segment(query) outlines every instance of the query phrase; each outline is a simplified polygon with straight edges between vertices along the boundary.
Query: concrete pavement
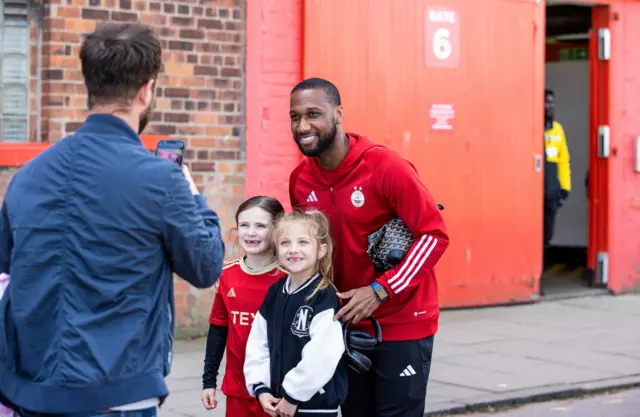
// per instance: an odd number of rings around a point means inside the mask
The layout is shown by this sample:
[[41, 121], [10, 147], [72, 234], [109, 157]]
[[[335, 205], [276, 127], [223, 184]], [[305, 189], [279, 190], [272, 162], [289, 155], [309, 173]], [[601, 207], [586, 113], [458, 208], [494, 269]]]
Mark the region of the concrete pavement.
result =
[[[546, 397], [552, 394], [573, 394], [622, 385], [640, 385], [640, 295], [606, 296], [546, 302], [532, 305], [442, 312], [440, 330], [436, 337], [431, 377], [427, 395], [426, 414], [469, 411], [488, 404], [504, 404]], [[160, 417], [224, 417], [224, 395], [218, 394], [219, 406], [217, 410], [207, 412], [200, 403], [201, 377], [205, 340], [178, 342], [173, 371], [168, 381], [172, 393], [160, 413]]]
[[[546, 403], [528, 405], [513, 409], [497, 412], [490, 415], [492, 417], [605, 417], [611, 416], [620, 417], [636, 417], [640, 415], [640, 389], [635, 389], [597, 396], [591, 397], [548, 402]], [[468, 416], [487, 417], [486, 413], [476, 413]]]

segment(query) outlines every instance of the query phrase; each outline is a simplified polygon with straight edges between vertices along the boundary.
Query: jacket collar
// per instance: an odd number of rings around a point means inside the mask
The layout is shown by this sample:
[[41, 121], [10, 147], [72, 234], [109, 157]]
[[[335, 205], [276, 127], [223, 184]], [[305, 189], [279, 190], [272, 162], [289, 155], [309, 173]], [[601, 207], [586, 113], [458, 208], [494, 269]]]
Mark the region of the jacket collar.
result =
[[98, 134], [101, 136], [108, 136], [116, 138], [120, 138], [137, 143], [143, 146], [142, 142], [138, 133], [131, 128], [132, 127], [122, 119], [116, 116], [109, 114], [98, 113], [89, 115], [81, 127], [77, 131], [76, 133], [85, 134]]
[[366, 151], [376, 145], [368, 139], [368, 137], [354, 133], [348, 133], [344, 132], [349, 138], [349, 148], [344, 160], [337, 166], [335, 170], [329, 171], [324, 170], [317, 162], [314, 158], [307, 158], [309, 163], [331, 184], [335, 184], [348, 175], [355, 167]]

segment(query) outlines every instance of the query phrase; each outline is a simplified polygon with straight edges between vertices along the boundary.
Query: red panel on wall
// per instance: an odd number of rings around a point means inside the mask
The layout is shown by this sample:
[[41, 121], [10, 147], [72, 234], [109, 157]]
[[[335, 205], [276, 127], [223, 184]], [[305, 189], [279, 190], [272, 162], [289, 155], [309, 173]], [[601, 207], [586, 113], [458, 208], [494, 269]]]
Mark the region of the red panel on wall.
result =
[[608, 287], [616, 292], [640, 288], [640, 173], [635, 171], [634, 165], [637, 157], [635, 149], [637, 137], [640, 136], [640, 100], [640, 52], [637, 47], [637, 41], [640, 36], [640, 3], [615, 1], [611, 9], [612, 19], [610, 23], [612, 45], [611, 60], [609, 65], [610, 79], [609, 121], [611, 126], [611, 155], [609, 159], [608, 185], [609, 189], [608, 226], [609, 277]]
[[423, 179], [437, 200], [445, 206], [444, 215], [451, 237], [451, 245], [437, 268], [442, 306], [463, 306], [526, 301], [537, 296], [542, 254], [542, 174], [535, 162], [542, 152], [543, 124], [544, 9], [532, 1], [486, 0], [481, 5], [465, 0], [377, 0], [361, 1], [325, 0], [321, 2], [306, 0], [305, 5], [304, 77], [319, 76], [333, 81], [341, 91], [346, 114], [345, 128], [368, 136], [373, 140], [391, 147], [415, 163]]

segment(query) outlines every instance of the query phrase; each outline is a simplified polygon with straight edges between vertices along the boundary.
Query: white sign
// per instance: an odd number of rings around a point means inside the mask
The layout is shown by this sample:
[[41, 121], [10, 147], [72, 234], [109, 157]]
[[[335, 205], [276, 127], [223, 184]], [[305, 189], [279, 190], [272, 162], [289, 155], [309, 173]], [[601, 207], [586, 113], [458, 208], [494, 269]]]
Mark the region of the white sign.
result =
[[453, 129], [452, 121], [455, 119], [455, 107], [451, 104], [432, 104], [429, 112], [429, 116], [433, 121], [431, 127], [432, 130], [439, 131], [446, 130], [444, 131], [449, 131]]
[[454, 68], [459, 65], [460, 55], [460, 35], [459, 14], [458, 10], [432, 6], [426, 6], [425, 11], [425, 64], [429, 67]]

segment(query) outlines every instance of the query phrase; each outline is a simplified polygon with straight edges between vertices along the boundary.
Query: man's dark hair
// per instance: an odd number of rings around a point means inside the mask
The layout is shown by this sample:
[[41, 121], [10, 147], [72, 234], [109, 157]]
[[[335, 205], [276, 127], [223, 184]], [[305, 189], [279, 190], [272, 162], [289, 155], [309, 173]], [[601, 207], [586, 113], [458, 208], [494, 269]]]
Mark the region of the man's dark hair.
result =
[[330, 103], [335, 106], [341, 105], [341, 101], [340, 94], [337, 88], [334, 84], [327, 80], [320, 78], [310, 78], [304, 80], [300, 82], [292, 89], [291, 93], [301, 90], [318, 89], [324, 90], [327, 96]]
[[546, 88], [545, 89], [545, 98], [546, 96], [550, 96], [554, 97], [555, 95], [553, 90]]
[[150, 26], [133, 23], [107, 23], [98, 28], [86, 38], [82, 45], [79, 56], [82, 64], [82, 71], [88, 93], [88, 105], [90, 110], [96, 104], [120, 103], [125, 105], [132, 99], [143, 85], [149, 81], [157, 79], [162, 64], [161, 45], [158, 36]]

